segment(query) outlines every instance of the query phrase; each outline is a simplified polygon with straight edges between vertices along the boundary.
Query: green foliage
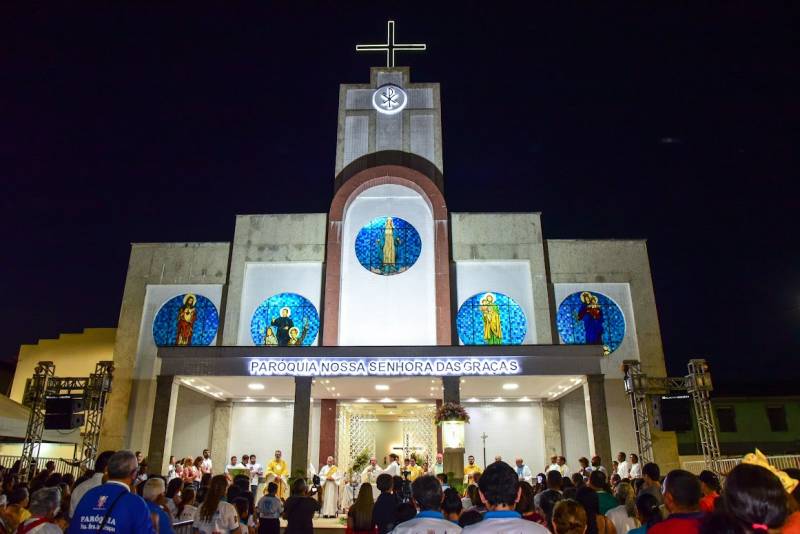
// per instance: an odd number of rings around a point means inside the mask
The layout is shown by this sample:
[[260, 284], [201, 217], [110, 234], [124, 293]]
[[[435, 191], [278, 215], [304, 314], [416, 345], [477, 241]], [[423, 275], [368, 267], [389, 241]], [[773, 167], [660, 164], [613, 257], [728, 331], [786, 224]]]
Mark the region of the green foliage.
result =
[[352, 472], [356, 473], [360, 473], [364, 469], [368, 463], [370, 458], [369, 450], [365, 448], [361, 453], [356, 456], [351, 467]]
[[459, 495], [464, 495], [467, 485], [462, 482], [464, 481], [459, 480], [455, 480], [455, 476], [452, 472], [448, 474], [448, 485], [457, 491]]

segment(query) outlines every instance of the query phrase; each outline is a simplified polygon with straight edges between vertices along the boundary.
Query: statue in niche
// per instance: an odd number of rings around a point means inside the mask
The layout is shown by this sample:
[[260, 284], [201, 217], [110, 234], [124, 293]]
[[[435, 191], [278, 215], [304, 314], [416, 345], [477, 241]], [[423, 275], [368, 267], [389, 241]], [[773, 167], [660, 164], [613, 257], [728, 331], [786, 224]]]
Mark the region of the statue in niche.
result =
[[178, 309], [177, 324], [177, 331], [175, 345], [182, 346], [190, 345], [192, 340], [194, 324], [197, 318], [196, 301], [196, 297], [192, 294], [186, 294], [183, 301], [183, 305]]
[[494, 297], [491, 293], [487, 293], [480, 302], [480, 309], [482, 316], [484, 331], [484, 340], [486, 344], [493, 345], [499, 345], [503, 343], [501, 320], [499, 312], [499, 308], [496, 303]]
[[289, 346], [290, 336], [289, 331], [295, 326], [290, 316], [292, 311], [287, 307], [283, 307], [280, 311], [280, 316], [271, 321], [271, 326], [276, 328], [275, 336], [277, 340], [277, 345], [282, 346]]
[[585, 290], [580, 297], [582, 304], [577, 313], [577, 320], [583, 322], [585, 333], [585, 344], [602, 344], [603, 330], [603, 313], [597, 296]]
[[264, 343], [265, 346], [278, 346], [278, 340], [274, 333], [272, 326], [266, 328]]
[[396, 270], [397, 259], [396, 256], [397, 247], [402, 241], [394, 235], [394, 225], [392, 217], [387, 217], [384, 229], [384, 236], [380, 239], [376, 240], [379, 250], [379, 255], [382, 259], [382, 269], [377, 269], [376, 272], [388, 272]]
[[293, 327], [289, 329], [289, 335], [288, 346], [301, 346], [307, 334], [308, 330], [308, 319], [304, 317], [303, 325], [302, 334], [297, 327]]

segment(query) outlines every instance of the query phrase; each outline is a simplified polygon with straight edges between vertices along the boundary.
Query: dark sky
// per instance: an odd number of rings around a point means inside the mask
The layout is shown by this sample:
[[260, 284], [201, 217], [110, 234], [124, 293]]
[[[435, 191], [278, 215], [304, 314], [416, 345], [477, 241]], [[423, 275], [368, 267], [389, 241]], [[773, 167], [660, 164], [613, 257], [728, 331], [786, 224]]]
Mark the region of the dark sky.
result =
[[647, 238], [669, 372], [683, 375], [688, 357], [707, 356], [719, 384], [762, 393], [774, 391], [769, 379], [797, 380], [800, 351], [800, 265], [798, 161], [800, 82], [798, 15], [773, 3], [736, 2], [701, 11], [661, 7], [602, 10], [525, 6], [521, 3], [286, 2], [280, 7], [207, 9], [196, 3], [93, 3], [64, 5], [22, 2], [0, 8], [0, 227], [2, 231], [0, 359], [14, 360], [20, 344], [117, 322], [131, 241], [230, 241], [236, 213], [326, 212], [332, 193], [339, 83], [368, 82], [369, 66], [381, 64], [381, 54], [355, 54], [354, 44], [382, 40], [387, 18], [396, 19], [398, 41], [428, 43], [428, 53], [399, 55], [398, 64], [412, 66], [412, 81], [442, 83], [446, 197], [451, 211], [541, 211], [547, 238]]

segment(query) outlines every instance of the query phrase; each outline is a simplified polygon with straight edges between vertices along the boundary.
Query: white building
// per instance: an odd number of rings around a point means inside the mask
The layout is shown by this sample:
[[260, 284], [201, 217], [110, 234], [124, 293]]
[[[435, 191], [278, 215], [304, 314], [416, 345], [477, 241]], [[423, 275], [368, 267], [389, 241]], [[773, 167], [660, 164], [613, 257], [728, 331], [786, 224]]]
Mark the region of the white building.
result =
[[[483, 463], [483, 433], [487, 458], [522, 456], [536, 472], [554, 455], [563, 454], [573, 466], [579, 457], [599, 454], [607, 465], [619, 451], [636, 452], [632, 415], [622, 383], [621, 361], [637, 358], [650, 376], [665, 376], [665, 366], [646, 243], [638, 240], [546, 240], [540, 213], [449, 213], [445, 202], [440, 91], [437, 83], [411, 83], [409, 68], [372, 68], [369, 83], [340, 86], [334, 197], [328, 213], [239, 215], [231, 243], [146, 243], [132, 246], [116, 341], [114, 389], [105, 415], [101, 448], [129, 448], [146, 452], [153, 470], [172, 456], [195, 456], [208, 447], [218, 467], [230, 456], [254, 452], [262, 460], [281, 448], [295, 473], [333, 454], [345, 468], [364, 449], [382, 459], [393, 451], [430, 457], [442, 446], [432, 416], [438, 402], [459, 399], [469, 412], [464, 454], [473, 454]], [[666, 469], [677, 467], [676, 435], [653, 430], [655, 459]], [[340, 362], [348, 362], [349, 371], [332, 371]], [[349, 376], [364, 365], [369, 376]], [[486, 176], [487, 189], [498, 177]]]

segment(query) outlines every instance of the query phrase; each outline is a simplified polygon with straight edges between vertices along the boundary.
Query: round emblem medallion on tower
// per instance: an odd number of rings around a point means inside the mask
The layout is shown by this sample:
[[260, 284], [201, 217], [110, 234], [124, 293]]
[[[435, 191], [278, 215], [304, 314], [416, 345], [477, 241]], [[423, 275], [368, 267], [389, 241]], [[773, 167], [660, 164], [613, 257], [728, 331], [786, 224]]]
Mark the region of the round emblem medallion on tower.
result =
[[390, 115], [398, 113], [406, 107], [408, 100], [407, 93], [399, 86], [392, 84], [388, 84], [380, 87], [373, 93], [372, 100], [373, 107], [380, 113]]

